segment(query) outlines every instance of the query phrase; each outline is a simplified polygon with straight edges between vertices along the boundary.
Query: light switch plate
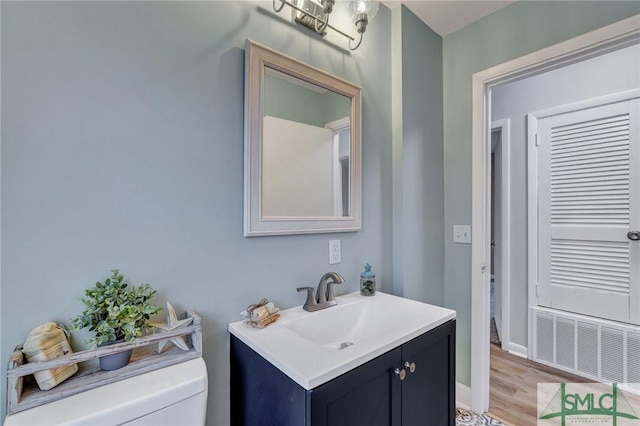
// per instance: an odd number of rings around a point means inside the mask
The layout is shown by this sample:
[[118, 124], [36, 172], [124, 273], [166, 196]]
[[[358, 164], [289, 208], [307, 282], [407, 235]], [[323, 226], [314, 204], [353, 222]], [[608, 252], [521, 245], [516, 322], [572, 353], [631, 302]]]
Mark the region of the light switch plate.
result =
[[339, 240], [330, 240], [329, 243], [329, 264], [336, 264], [341, 262], [341, 241]]
[[471, 225], [453, 225], [454, 235], [453, 239], [454, 243], [471, 244]]

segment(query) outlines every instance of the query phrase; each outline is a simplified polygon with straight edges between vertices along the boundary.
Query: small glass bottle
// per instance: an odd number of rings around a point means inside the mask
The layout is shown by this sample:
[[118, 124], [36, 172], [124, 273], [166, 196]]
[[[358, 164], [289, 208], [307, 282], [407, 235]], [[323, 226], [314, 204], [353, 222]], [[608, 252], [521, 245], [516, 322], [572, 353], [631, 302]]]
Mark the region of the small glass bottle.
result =
[[371, 269], [371, 265], [367, 263], [364, 267], [364, 271], [360, 274], [360, 291], [361, 295], [366, 296], [371, 296], [375, 295], [376, 289], [376, 280], [375, 275]]

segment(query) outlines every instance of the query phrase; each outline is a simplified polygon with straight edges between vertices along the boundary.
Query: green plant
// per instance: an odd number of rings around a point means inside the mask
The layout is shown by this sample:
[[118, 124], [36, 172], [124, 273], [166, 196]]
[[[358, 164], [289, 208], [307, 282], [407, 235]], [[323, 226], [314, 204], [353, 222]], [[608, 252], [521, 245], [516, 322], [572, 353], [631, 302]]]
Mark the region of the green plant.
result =
[[130, 341], [142, 335], [143, 332], [150, 328], [148, 321], [150, 316], [160, 312], [162, 308], [148, 301], [157, 293], [149, 284], [142, 284], [138, 286], [132, 286], [128, 290], [128, 284], [115, 268], [110, 278], [105, 278], [104, 283], [96, 282], [95, 287], [85, 290], [85, 297], [80, 300], [86, 306], [82, 313], [71, 320], [71, 328], [76, 330], [86, 328], [95, 333], [95, 337], [86, 342], [95, 346], [105, 343], [124, 339]]

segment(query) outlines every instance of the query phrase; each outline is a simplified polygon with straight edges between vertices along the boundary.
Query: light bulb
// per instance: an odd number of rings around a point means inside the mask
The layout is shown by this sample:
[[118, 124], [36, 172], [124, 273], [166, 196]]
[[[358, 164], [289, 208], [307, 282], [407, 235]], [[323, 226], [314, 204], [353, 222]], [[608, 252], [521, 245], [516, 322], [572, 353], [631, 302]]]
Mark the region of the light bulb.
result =
[[365, 13], [370, 21], [372, 19], [376, 16], [379, 6], [379, 0], [349, 0], [348, 5], [352, 11], [356, 15]]

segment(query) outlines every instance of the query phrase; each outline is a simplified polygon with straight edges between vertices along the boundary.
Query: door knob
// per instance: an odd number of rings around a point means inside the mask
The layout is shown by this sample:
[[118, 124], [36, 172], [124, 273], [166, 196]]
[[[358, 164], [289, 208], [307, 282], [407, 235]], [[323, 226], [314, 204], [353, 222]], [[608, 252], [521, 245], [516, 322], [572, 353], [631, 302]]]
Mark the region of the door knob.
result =
[[406, 375], [406, 371], [403, 369], [395, 368], [394, 373], [397, 377], [398, 376], [401, 381], [402, 381], [405, 379]]
[[628, 239], [632, 241], [636, 241], [640, 240], [640, 231], [636, 230], [630, 230], [627, 235]]
[[416, 366], [414, 362], [409, 363], [408, 361], [404, 363], [404, 366], [408, 369], [410, 373], [414, 373], [416, 369]]

